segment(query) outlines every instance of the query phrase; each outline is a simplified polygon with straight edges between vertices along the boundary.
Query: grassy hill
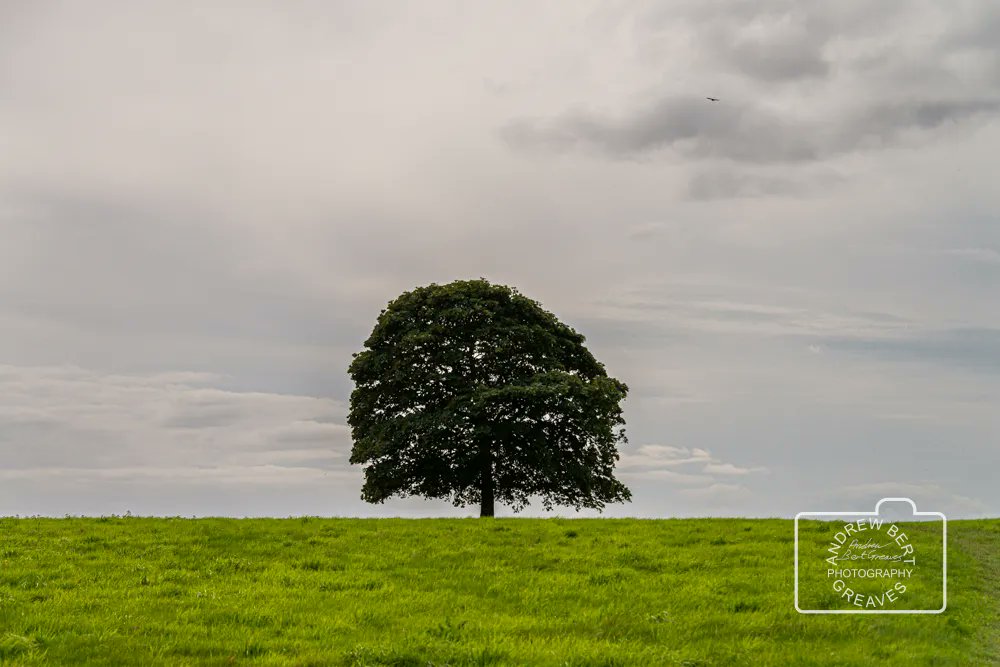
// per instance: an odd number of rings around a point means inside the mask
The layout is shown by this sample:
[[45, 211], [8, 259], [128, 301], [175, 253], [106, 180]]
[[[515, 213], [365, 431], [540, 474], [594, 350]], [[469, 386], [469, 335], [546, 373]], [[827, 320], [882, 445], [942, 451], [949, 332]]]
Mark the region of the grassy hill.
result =
[[277, 520], [111, 518], [93, 519], [0, 519], [0, 662], [11, 664], [128, 664], [419, 665], [975, 665], [1000, 664], [1000, 520], [949, 522], [949, 605], [945, 614], [921, 616], [805, 616], [793, 610], [793, 522], [781, 520], [367, 520], [306, 518]]

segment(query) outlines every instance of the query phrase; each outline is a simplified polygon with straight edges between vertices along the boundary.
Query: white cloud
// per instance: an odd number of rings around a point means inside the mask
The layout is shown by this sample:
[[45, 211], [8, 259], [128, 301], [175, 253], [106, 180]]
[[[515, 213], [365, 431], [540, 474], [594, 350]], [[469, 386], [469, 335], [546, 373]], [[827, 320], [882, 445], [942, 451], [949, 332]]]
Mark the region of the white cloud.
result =
[[730, 463], [717, 463], [713, 462], [705, 465], [702, 471], [708, 474], [727, 476], [740, 476], [758, 472], [767, 472], [767, 468], [762, 466], [748, 467], [742, 467], [734, 465]]
[[646, 480], [657, 481], [680, 487], [725, 488], [732, 485], [719, 481], [736, 476], [749, 475], [755, 473], [768, 473], [766, 466], [743, 467], [721, 461], [705, 449], [679, 447], [667, 445], [642, 445], [633, 452], [621, 453], [619, 464], [622, 478], [628, 480]]
[[[738, 501], [744, 500], [751, 496], [751, 492], [743, 485], [728, 483], [717, 482], [701, 488], [688, 488], [679, 490], [678, 493], [689, 499], [694, 499], [702, 502], [708, 507], [716, 507], [730, 505]], [[738, 508], [733, 508], [738, 512]]]
[[656, 469], [694, 463], [706, 462], [711, 460], [710, 454], [702, 449], [650, 444], [638, 447], [634, 453], [623, 453], [620, 458], [619, 465], [622, 469], [639, 468]]

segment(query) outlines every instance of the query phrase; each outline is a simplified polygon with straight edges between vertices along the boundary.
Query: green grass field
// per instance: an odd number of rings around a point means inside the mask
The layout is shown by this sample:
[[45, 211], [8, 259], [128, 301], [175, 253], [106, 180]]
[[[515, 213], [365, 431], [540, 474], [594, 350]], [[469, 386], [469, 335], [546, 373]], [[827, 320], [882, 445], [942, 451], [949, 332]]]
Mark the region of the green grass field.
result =
[[0, 661], [9, 664], [150, 665], [218, 664], [323, 665], [1000, 665], [1000, 520], [949, 522], [949, 609], [941, 615], [806, 616], [793, 610], [793, 522], [782, 520], [367, 520], [310, 518], [273, 520], [111, 518], [93, 519], [0, 519]]

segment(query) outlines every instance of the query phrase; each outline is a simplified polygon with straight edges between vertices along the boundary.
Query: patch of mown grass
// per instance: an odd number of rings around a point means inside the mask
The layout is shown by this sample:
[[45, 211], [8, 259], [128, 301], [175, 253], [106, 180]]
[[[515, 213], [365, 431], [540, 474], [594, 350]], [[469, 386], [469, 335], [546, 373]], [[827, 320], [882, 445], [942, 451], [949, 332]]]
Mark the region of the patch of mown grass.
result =
[[1000, 663], [1000, 520], [949, 523], [949, 609], [943, 616], [802, 616], [793, 610], [793, 523], [781, 520], [364, 520], [308, 518], [283, 520], [105, 518], [97, 519], [0, 519], [0, 662], [12, 664], [165, 665], [183, 664], [338, 665], [606, 665], [975, 665]]

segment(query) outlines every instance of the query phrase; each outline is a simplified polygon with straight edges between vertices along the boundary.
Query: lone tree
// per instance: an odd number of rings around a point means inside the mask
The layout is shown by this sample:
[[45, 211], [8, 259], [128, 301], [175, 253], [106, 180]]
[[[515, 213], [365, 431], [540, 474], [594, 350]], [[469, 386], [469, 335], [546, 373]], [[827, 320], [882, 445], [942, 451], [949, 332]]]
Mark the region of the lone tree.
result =
[[618, 442], [626, 442], [621, 406], [628, 386], [611, 377], [584, 346], [584, 337], [516, 290], [480, 279], [421, 287], [402, 294], [383, 309], [362, 353], [356, 353], [348, 371], [356, 385], [352, 393], [349, 418], [354, 444], [350, 462], [366, 466], [362, 499], [377, 504], [394, 495], [449, 499], [458, 507], [479, 503], [482, 516], [493, 516], [497, 500], [520, 511], [535, 495], [547, 510], [555, 505], [601, 509], [605, 503], [629, 501], [631, 492], [613, 476]]

